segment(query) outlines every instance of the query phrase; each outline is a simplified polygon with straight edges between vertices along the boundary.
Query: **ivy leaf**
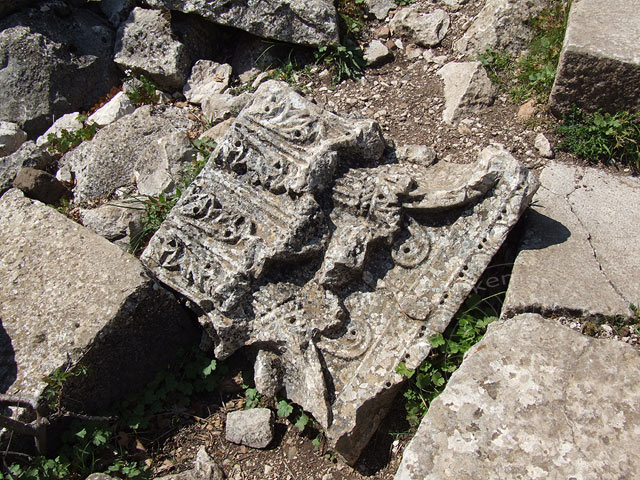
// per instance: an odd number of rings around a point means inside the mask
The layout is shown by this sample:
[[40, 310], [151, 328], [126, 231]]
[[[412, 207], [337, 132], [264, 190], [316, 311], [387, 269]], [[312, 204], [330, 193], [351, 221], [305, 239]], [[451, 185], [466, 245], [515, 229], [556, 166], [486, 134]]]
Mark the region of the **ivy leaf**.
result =
[[277, 407], [277, 414], [279, 418], [285, 418], [289, 416], [293, 413], [293, 406], [289, 404], [286, 400], [282, 400], [278, 402]]
[[294, 426], [299, 429], [300, 432], [304, 431], [309, 421], [309, 418], [303, 411], [300, 416], [296, 422], [295, 422]]
[[440, 333], [432, 335], [429, 339], [429, 343], [435, 348], [436, 348], [445, 344], [444, 336]]
[[217, 363], [215, 359], [213, 359], [202, 371], [203, 376], [206, 377], [210, 375], [216, 369]]
[[415, 374], [415, 370], [407, 368], [405, 362], [400, 362], [396, 368], [396, 373], [397, 373], [409, 379]]

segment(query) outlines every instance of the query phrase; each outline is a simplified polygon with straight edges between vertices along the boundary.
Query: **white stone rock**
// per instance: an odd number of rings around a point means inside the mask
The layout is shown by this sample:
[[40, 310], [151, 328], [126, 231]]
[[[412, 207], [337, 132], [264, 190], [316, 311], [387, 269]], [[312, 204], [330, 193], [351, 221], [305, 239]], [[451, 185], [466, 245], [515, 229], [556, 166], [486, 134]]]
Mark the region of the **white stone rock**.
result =
[[59, 136], [64, 129], [70, 132], [74, 132], [83, 128], [83, 124], [76, 118], [81, 114], [78, 112], [72, 112], [64, 115], [55, 121], [51, 127], [42, 135], [36, 139], [36, 146], [43, 148], [47, 148], [50, 143], [47, 138], [49, 134], [53, 134]]
[[201, 104], [208, 95], [221, 93], [228, 87], [232, 71], [231, 65], [225, 64], [221, 64], [208, 60], [198, 60], [193, 67], [189, 78], [183, 90], [184, 95], [189, 102], [196, 104]]
[[388, 15], [391, 9], [397, 8], [397, 4], [389, 0], [365, 0], [368, 10], [379, 20], [384, 20]]
[[252, 408], [254, 409], [234, 411], [227, 414], [226, 425], [226, 440], [233, 443], [245, 445], [254, 448], [266, 448], [271, 442], [273, 438], [273, 412], [266, 408]]
[[425, 47], [430, 47], [438, 45], [443, 39], [447, 33], [450, 23], [449, 15], [443, 9], [438, 9], [428, 14], [422, 13], [413, 7], [406, 7], [397, 12], [389, 24], [390, 29], [393, 35], [398, 35], [419, 45]]
[[27, 135], [16, 123], [0, 121], [0, 157], [7, 156], [15, 152], [27, 139]]
[[392, 54], [386, 46], [386, 45], [379, 40], [374, 40], [369, 43], [365, 49], [364, 54], [364, 58], [369, 66], [374, 66], [379, 65], [392, 58], [393, 56]]
[[535, 148], [537, 149], [539, 153], [542, 157], [550, 159], [554, 157], [554, 152], [552, 147], [549, 141], [546, 136], [542, 133], [538, 133], [535, 138], [534, 143]]
[[495, 99], [496, 91], [481, 63], [477, 62], [451, 62], [443, 66], [437, 73], [444, 81], [445, 108], [443, 112], [443, 120], [448, 123], [453, 124], [458, 122], [461, 115], [472, 112], [478, 112], [491, 105]]
[[89, 122], [94, 122], [100, 126], [105, 126], [117, 120], [125, 115], [132, 113], [136, 107], [131, 102], [127, 95], [123, 92], [119, 92], [112, 99], [89, 116]]

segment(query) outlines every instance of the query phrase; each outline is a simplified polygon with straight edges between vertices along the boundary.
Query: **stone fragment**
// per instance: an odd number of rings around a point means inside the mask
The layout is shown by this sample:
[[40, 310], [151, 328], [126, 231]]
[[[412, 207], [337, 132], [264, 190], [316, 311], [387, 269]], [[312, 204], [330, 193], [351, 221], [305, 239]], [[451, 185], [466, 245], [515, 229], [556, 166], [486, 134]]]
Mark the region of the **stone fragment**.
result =
[[223, 480], [226, 478], [222, 470], [207, 452], [204, 446], [201, 446], [197, 453], [194, 468], [180, 473], [156, 477], [156, 480]]
[[0, 71], [0, 120], [17, 123], [32, 138], [39, 136], [52, 124], [53, 120], [68, 112], [89, 108], [118, 82], [116, 71], [112, 59], [113, 31], [100, 17], [85, 9], [67, 8], [63, 11], [54, 7], [59, 4], [50, 2], [42, 2], [37, 9], [26, 9], [0, 20], [0, 56], [2, 67]]
[[443, 9], [437, 9], [428, 14], [420, 13], [415, 7], [405, 7], [397, 12], [389, 24], [390, 29], [392, 34], [402, 36], [403, 39], [407, 39], [423, 47], [430, 47], [438, 45], [443, 39], [447, 33], [450, 23], [449, 15]]
[[36, 146], [47, 149], [50, 144], [48, 137], [49, 135], [60, 136], [64, 130], [71, 133], [83, 128], [83, 124], [78, 120], [79, 112], [72, 112], [64, 115], [59, 118], [40, 136], [36, 140]]
[[0, 157], [8, 156], [16, 151], [27, 139], [27, 135], [17, 124], [9, 122], [4, 122], [0, 121]]
[[374, 37], [380, 39], [385, 39], [389, 38], [390, 34], [390, 30], [388, 26], [386, 25], [381, 25], [381, 26], [375, 29], [374, 32]]
[[629, 304], [640, 297], [640, 248], [635, 238], [640, 219], [637, 209], [620, 209], [621, 205], [640, 205], [640, 181], [632, 178], [618, 178], [597, 169], [573, 167], [552, 162], [541, 173], [541, 186], [524, 223], [524, 235], [513, 269], [503, 308], [503, 314], [508, 315], [524, 312], [536, 312], [546, 314], [572, 313], [581, 316], [630, 316]]
[[364, 51], [364, 58], [368, 66], [375, 66], [380, 65], [392, 59], [393, 55], [388, 49], [381, 41], [377, 40], [372, 40], [366, 47]]
[[533, 118], [538, 111], [536, 104], [536, 99], [532, 98], [520, 106], [517, 113], [517, 118], [522, 121], [527, 121]]
[[640, 35], [640, 17], [629, 12], [635, 12], [640, 6], [636, 0], [583, 0], [572, 3], [562, 50], [549, 103], [553, 113], [559, 116], [570, 111], [573, 105], [591, 112], [600, 108], [613, 113], [622, 110], [631, 110], [640, 111], [640, 56], [638, 52], [637, 39]]
[[102, 127], [114, 122], [120, 118], [134, 112], [136, 107], [131, 102], [126, 93], [121, 91], [115, 95], [112, 99], [89, 116], [88, 121], [93, 122]]
[[264, 408], [255, 408], [247, 410], [241, 410], [229, 412], [226, 419], [226, 440], [233, 443], [245, 445], [254, 448], [266, 448], [271, 442], [273, 438], [273, 413], [270, 409]]
[[552, 159], [554, 156], [554, 152], [552, 147], [549, 141], [543, 133], [538, 133], [535, 138], [534, 143], [535, 148], [536, 148], [541, 156], [545, 158]]
[[214, 124], [238, 115], [251, 99], [251, 94], [245, 92], [236, 96], [229, 94], [215, 94], [206, 96], [201, 105], [203, 115], [209, 122]]
[[68, 189], [52, 175], [47, 172], [27, 167], [20, 170], [13, 182], [13, 186], [19, 189], [27, 196], [44, 203], [54, 205], [58, 203], [61, 198], [70, 196]]
[[443, 120], [448, 123], [457, 123], [464, 114], [481, 111], [488, 106], [492, 105], [496, 95], [496, 90], [480, 61], [473, 62], [451, 62], [445, 65], [437, 72], [444, 82], [445, 107], [443, 113]]
[[283, 373], [282, 384], [288, 398], [308, 411], [326, 430], [330, 445], [350, 462], [355, 462], [402, 384], [402, 377], [394, 371], [400, 359], [416, 367], [430, 351], [429, 336], [444, 329], [527, 204], [536, 187], [528, 172], [503, 150], [493, 147], [484, 150], [475, 164], [463, 165], [441, 162], [430, 167], [381, 157], [386, 146], [376, 122], [344, 118], [322, 109], [279, 81], [263, 83], [214, 150], [206, 167], [185, 192], [143, 253], [142, 259], [161, 280], [191, 299], [200, 308], [201, 321], [214, 340], [216, 356], [222, 359], [247, 344], [279, 355]]
[[153, 196], [173, 191], [176, 187], [180, 186], [180, 182], [193, 168], [197, 152], [195, 148], [184, 131], [177, 131], [152, 140], [141, 153], [139, 162], [134, 171], [138, 193], [142, 195]]
[[131, 11], [135, 5], [135, 0], [99, 0], [98, 6], [111, 25], [117, 29], [121, 23], [127, 19]]
[[406, 58], [410, 60], [414, 60], [422, 57], [424, 53], [424, 49], [414, 44], [410, 44], [409, 46], [408, 44], [405, 50], [405, 54]]
[[557, 323], [534, 314], [524, 314], [509, 320], [493, 322], [482, 340], [467, 353], [461, 366], [452, 375], [444, 391], [431, 404], [414, 438], [405, 450], [394, 480], [414, 480], [432, 478], [569, 478], [596, 479], [633, 478], [640, 469], [640, 455], [634, 445], [640, 423], [640, 406], [637, 400], [640, 393], [640, 356], [635, 348], [616, 341], [590, 338]]
[[365, 0], [366, 6], [369, 11], [379, 20], [384, 20], [388, 15], [390, 10], [397, 8], [397, 4], [389, 0]]
[[33, 141], [27, 141], [15, 152], [8, 156], [0, 158], [0, 195], [10, 188], [13, 181], [20, 170], [26, 167], [34, 168], [42, 170], [48, 167], [54, 161], [47, 151], [37, 147]]
[[232, 71], [231, 66], [227, 64], [221, 64], [207, 60], [198, 60], [194, 65], [191, 71], [191, 74], [183, 90], [183, 93], [188, 101], [195, 104], [201, 104], [205, 97], [212, 94], [219, 94], [223, 92], [229, 84]]
[[154, 8], [164, 8], [195, 14], [217, 24], [238, 28], [257, 36], [286, 42], [314, 46], [338, 42], [337, 18], [334, 3], [330, 0], [276, 0], [272, 1], [250, 0], [243, 2], [203, 2], [199, 0], [149, 0], [145, 3]]
[[175, 133], [184, 132], [194, 127], [193, 121], [188, 119], [186, 111], [177, 107], [169, 106], [147, 106], [136, 109], [134, 113], [125, 116], [99, 130], [91, 141], [86, 141], [62, 157], [60, 166], [67, 166], [75, 177], [74, 199], [75, 203], [107, 198], [119, 187], [131, 185], [135, 171], [141, 171], [145, 158], [142, 153], [155, 139]]
[[179, 348], [186, 347], [197, 341], [197, 331], [174, 297], [148, 277], [142, 264], [134, 257], [124, 253], [117, 247], [53, 209], [23, 196], [19, 190], [11, 190], [0, 198], [0, 277], [0, 317], [2, 321], [3, 342], [1, 367], [2, 391], [11, 394], [39, 397], [46, 385], [42, 378], [58, 368], [87, 368], [86, 374], [69, 377], [65, 382], [62, 397], [63, 407], [76, 412], [92, 412], [105, 408], [113, 401], [126, 394], [139, 391], [158, 369], [171, 361]]
[[111, 204], [106, 204], [94, 209], [80, 209], [78, 214], [83, 225], [103, 237], [119, 246], [126, 251], [134, 250], [135, 242], [138, 241], [143, 229], [142, 224], [142, 220], [144, 209], [144, 203], [133, 200], [133, 201], [122, 200]]
[[206, 131], [199, 137], [203, 139], [206, 138], [212, 140], [216, 142], [222, 137], [231, 126], [235, 120], [235, 117], [232, 117], [217, 124], [211, 128]]
[[274, 397], [282, 387], [283, 377], [282, 367], [279, 355], [265, 350], [260, 350], [257, 355], [254, 365], [254, 378], [257, 391], [262, 395], [268, 397]]
[[397, 147], [395, 151], [396, 157], [399, 162], [405, 162], [420, 165], [427, 167], [432, 165], [436, 162], [437, 156], [434, 148], [424, 145], [402, 145]]
[[527, 45], [532, 33], [531, 29], [527, 25], [528, 20], [542, 10], [546, 5], [545, 0], [530, 0], [526, 1], [512, 0], [487, 0], [484, 6], [462, 37], [453, 44], [454, 50], [468, 57], [472, 57], [489, 49], [508, 52], [516, 58]]

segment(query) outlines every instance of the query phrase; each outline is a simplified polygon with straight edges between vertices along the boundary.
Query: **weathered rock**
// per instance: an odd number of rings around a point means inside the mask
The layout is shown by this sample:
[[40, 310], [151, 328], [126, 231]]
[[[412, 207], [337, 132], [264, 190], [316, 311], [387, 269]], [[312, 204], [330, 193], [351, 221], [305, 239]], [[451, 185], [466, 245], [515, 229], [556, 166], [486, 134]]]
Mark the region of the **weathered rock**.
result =
[[122, 200], [111, 204], [103, 205], [94, 209], [80, 209], [78, 214], [83, 225], [103, 237], [119, 246], [126, 251], [134, 250], [136, 240], [138, 241], [143, 230], [142, 223], [142, 218], [144, 210], [144, 203], [133, 200]]
[[223, 471], [209, 455], [203, 445], [198, 451], [195, 462], [194, 468], [180, 473], [156, 477], [157, 480], [224, 480], [225, 477]]
[[330, 442], [350, 463], [355, 461], [380, 422], [403, 380], [394, 370], [401, 358], [415, 367], [431, 349], [427, 337], [433, 332], [442, 332], [521, 213], [535, 189], [528, 174], [509, 154], [496, 148], [486, 149], [474, 165], [458, 165], [442, 162], [431, 167], [407, 163], [393, 164], [382, 158], [384, 143], [379, 126], [370, 120], [346, 119], [322, 109], [278, 81], [262, 84], [215, 149], [203, 171], [188, 188], [143, 253], [144, 262], [167, 284], [187, 296], [202, 309], [201, 321], [211, 333], [219, 359], [249, 344], [281, 356], [285, 393], [325, 427]]
[[227, 64], [221, 64], [207, 60], [198, 60], [194, 65], [191, 71], [191, 74], [183, 90], [184, 95], [189, 102], [196, 104], [201, 104], [204, 98], [212, 94], [219, 94], [223, 92], [229, 84], [232, 71], [231, 66]]
[[27, 139], [27, 135], [17, 124], [9, 122], [0, 122], [0, 157], [8, 156], [16, 151]]
[[44, 169], [50, 165], [53, 160], [46, 150], [40, 148], [32, 141], [27, 141], [15, 152], [8, 156], [0, 158], [0, 194], [4, 193], [11, 185], [16, 176], [21, 169], [27, 167], [39, 169]]
[[0, 119], [17, 123], [33, 139], [45, 131], [56, 118], [67, 112], [90, 108], [98, 99], [106, 94], [118, 81], [112, 59], [113, 31], [100, 17], [85, 9], [67, 8], [63, 13], [49, 2], [43, 2], [38, 9], [27, 9], [12, 15], [0, 21], [0, 58], [4, 67], [0, 71]]
[[450, 23], [449, 15], [443, 9], [437, 9], [428, 14], [421, 13], [416, 9], [412, 7], [406, 7], [397, 12], [389, 24], [392, 34], [401, 36], [412, 41], [417, 44], [424, 47], [430, 47], [438, 45], [443, 39], [447, 33]]
[[397, 4], [389, 0], [365, 0], [366, 5], [368, 10], [379, 20], [384, 20], [388, 15], [390, 10], [397, 8]]
[[335, 8], [331, 0], [276, 0], [272, 1], [256, 0], [249, 0], [245, 2], [204, 2], [197, 0], [148, 0], [147, 5], [156, 8], [166, 8], [183, 12], [196, 14], [212, 22], [241, 29], [260, 37], [313, 46], [338, 42], [337, 20]]
[[93, 122], [101, 126], [105, 126], [116, 121], [120, 118], [134, 112], [136, 107], [131, 102], [125, 92], [118, 92], [112, 99], [89, 116], [88, 121]]
[[251, 81], [262, 72], [279, 65], [283, 54], [286, 55], [292, 51], [288, 48], [288, 53], [283, 52], [282, 46], [275, 45], [271, 42], [249, 35], [238, 37], [232, 60], [232, 69], [235, 76], [237, 76], [241, 83], [247, 83]]
[[453, 46], [454, 50], [467, 56], [472, 57], [490, 48], [499, 51], [505, 51], [515, 56], [519, 55], [526, 46], [532, 33], [526, 22], [530, 18], [541, 11], [547, 3], [543, 0], [530, 0], [526, 1], [514, 0], [487, 0], [485, 5], [476, 17], [470, 27], [460, 39], [455, 42]]
[[520, 106], [517, 113], [517, 119], [521, 121], [525, 122], [531, 119], [535, 116], [538, 111], [536, 98], [532, 98]]
[[254, 378], [257, 391], [262, 395], [269, 397], [274, 397], [282, 387], [283, 379], [282, 365], [279, 355], [265, 350], [260, 350], [257, 355], [254, 365]]
[[217, 124], [204, 132], [203, 133], [200, 138], [204, 139], [204, 138], [212, 140], [216, 142], [222, 137], [231, 126], [235, 120], [235, 117], [232, 117]]
[[604, 479], [633, 478], [640, 467], [640, 455], [634, 445], [640, 423], [640, 406], [637, 399], [640, 394], [640, 355], [633, 347], [611, 340], [599, 340], [587, 337], [555, 322], [533, 314], [524, 314], [510, 320], [495, 322], [481, 341], [468, 352], [460, 368], [454, 372], [445, 389], [432, 403], [414, 438], [406, 449], [395, 480], [450, 478], [559, 478]]
[[543, 133], [538, 133], [535, 138], [534, 143], [535, 148], [537, 149], [539, 153], [542, 157], [550, 159], [554, 157], [554, 152], [552, 147], [549, 141]]
[[364, 58], [369, 66], [375, 66], [380, 65], [392, 59], [393, 55], [385, 45], [381, 41], [377, 40], [372, 40], [366, 47], [364, 51]]
[[523, 312], [534, 312], [546, 314], [565, 313], [593, 316], [630, 315], [629, 304], [640, 297], [640, 248], [636, 240], [640, 214], [636, 209], [620, 209], [620, 205], [638, 205], [640, 201], [640, 180], [629, 178], [619, 178], [593, 168], [585, 169], [552, 162], [541, 172], [541, 187], [534, 198], [535, 202], [526, 218], [524, 236], [514, 266], [503, 309], [505, 316]]
[[444, 82], [445, 107], [443, 113], [443, 120], [448, 123], [457, 123], [464, 114], [481, 111], [495, 101], [496, 90], [480, 62], [451, 62], [445, 65], [437, 72]]
[[245, 445], [254, 448], [266, 448], [271, 442], [273, 438], [273, 413], [270, 409], [264, 408], [253, 408], [253, 409], [228, 412], [226, 420], [226, 440], [233, 443]]
[[118, 28], [121, 23], [127, 19], [135, 4], [135, 0], [100, 0], [98, 6], [110, 23], [114, 28]]
[[59, 118], [41, 135], [36, 140], [36, 146], [47, 149], [50, 144], [48, 137], [51, 134], [59, 137], [65, 129], [68, 132], [75, 132], [83, 128], [83, 124], [78, 120], [79, 112], [74, 112], [63, 115]]
[[60, 165], [68, 167], [75, 176], [77, 182], [74, 191], [74, 198], [76, 202], [95, 200], [108, 197], [119, 187], [131, 185], [135, 172], [143, 169], [144, 158], [142, 154], [154, 139], [174, 133], [184, 132], [193, 127], [193, 122], [187, 118], [187, 113], [182, 109], [170, 106], [142, 106], [134, 112], [99, 130], [91, 141], [86, 141], [62, 157]]
[[0, 315], [3, 331], [2, 392], [38, 397], [46, 385], [42, 378], [58, 368], [84, 366], [88, 373], [71, 377], [65, 382], [62, 401], [64, 406], [72, 411], [96, 411], [125, 394], [138, 391], [155, 373], [156, 369], [167, 364], [174, 356], [178, 348], [190, 345], [197, 340], [197, 332], [174, 298], [150, 279], [137, 259], [51, 208], [26, 198], [17, 190], [10, 190], [0, 200], [0, 277], [4, 279], [0, 287]]
[[138, 166], [134, 171], [138, 193], [142, 195], [154, 196], [174, 190], [178, 185], [180, 180], [193, 167], [197, 152], [184, 131], [178, 131], [153, 140], [147, 145], [142, 153]]
[[211, 123], [217, 123], [228, 119], [232, 117], [236, 117], [251, 99], [251, 94], [246, 92], [236, 96], [228, 94], [215, 94], [206, 96], [201, 104], [202, 112], [206, 119]]
[[20, 170], [13, 182], [13, 187], [20, 189], [26, 196], [40, 201], [46, 204], [57, 204], [61, 198], [70, 196], [70, 193], [66, 187], [52, 175], [44, 171], [27, 167]]
[[434, 148], [423, 145], [402, 145], [397, 147], [395, 151], [396, 157], [399, 162], [405, 162], [420, 165], [427, 167], [432, 165], [436, 162], [437, 156]]
[[572, 3], [562, 50], [550, 99], [550, 105], [552, 112], [559, 116], [571, 110], [573, 105], [592, 112], [600, 108], [610, 112], [616, 112], [622, 110], [633, 110], [640, 111], [640, 55], [638, 51], [636, 39], [640, 36], [640, 17], [630, 13], [639, 7], [637, 0], [581, 0]]

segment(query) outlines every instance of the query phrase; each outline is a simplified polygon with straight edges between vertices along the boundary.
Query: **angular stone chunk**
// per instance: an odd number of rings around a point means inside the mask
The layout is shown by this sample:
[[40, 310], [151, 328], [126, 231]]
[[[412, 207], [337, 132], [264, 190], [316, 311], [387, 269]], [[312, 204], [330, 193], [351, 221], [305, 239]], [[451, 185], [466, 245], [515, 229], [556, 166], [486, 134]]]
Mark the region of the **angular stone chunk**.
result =
[[563, 46], [553, 88], [550, 97], [550, 107], [557, 116], [569, 111], [573, 105], [591, 111], [601, 108], [611, 112], [622, 110], [640, 110], [640, 55], [637, 41], [640, 36], [640, 17], [637, 13], [640, 3], [636, 0], [580, 0], [572, 3]]
[[494, 102], [496, 90], [480, 61], [475, 62], [451, 62], [446, 64], [437, 72], [444, 82], [445, 108], [443, 112], [443, 120], [448, 123], [454, 123], [460, 120], [462, 115], [481, 111]]
[[397, 12], [389, 24], [392, 34], [400, 36], [409, 39], [419, 45], [426, 47], [430, 47], [438, 45], [446, 35], [450, 24], [450, 17], [443, 9], [437, 9], [431, 13], [427, 14], [419, 12], [416, 8], [410, 7], [406, 7]]
[[640, 427], [640, 355], [633, 347], [611, 340], [592, 339], [533, 313], [493, 323], [483, 339], [468, 352], [460, 368], [453, 374], [444, 391], [433, 401], [416, 434], [404, 453], [402, 462], [395, 476], [395, 480], [493, 478], [570, 478], [595, 479], [634, 478], [640, 468], [640, 455], [635, 443]]
[[14, 179], [21, 169], [27, 167], [39, 169], [44, 169], [50, 165], [53, 161], [48, 152], [43, 149], [37, 147], [33, 141], [28, 141], [21, 145], [19, 149], [11, 155], [0, 158], [0, 195], [10, 188]]
[[197, 342], [197, 333], [190, 320], [173, 297], [148, 277], [142, 264], [134, 257], [124, 253], [116, 246], [43, 204], [27, 199], [17, 190], [10, 190], [0, 200], [0, 279], [1, 359], [1, 391], [6, 393], [39, 396], [45, 386], [44, 377], [60, 367], [82, 365], [88, 368], [87, 374], [70, 378], [64, 385], [63, 404], [72, 411], [93, 411], [104, 407], [122, 395], [136, 391], [155, 374], [155, 370], [173, 358], [177, 349]]
[[488, 147], [474, 164], [429, 163], [386, 163], [379, 126], [370, 120], [350, 120], [321, 109], [280, 82], [269, 81], [261, 85], [212, 153], [209, 163], [176, 205], [143, 254], [143, 260], [164, 281], [199, 305], [203, 324], [214, 340], [216, 355], [224, 358], [246, 344], [265, 351], [259, 382], [268, 370], [282, 375], [280, 385], [264, 386], [274, 392], [283, 387], [287, 397], [307, 410], [326, 429], [329, 442], [350, 462], [355, 462], [378, 425], [403, 380], [394, 370], [401, 360], [414, 367], [430, 352], [429, 335], [444, 329], [527, 204], [537, 185], [526, 170], [502, 149]]
[[219, 94], [223, 92], [229, 84], [232, 71], [231, 65], [225, 64], [221, 64], [207, 60], [198, 60], [193, 67], [189, 78], [183, 89], [183, 92], [187, 100], [192, 103], [201, 104], [206, 97], [213, 94]]
[[89, 116], [88, 121], [89, 123], [93, 122], [101, 126], [105, 126], [115, 121], [124, 116], [134, 112], [136, 107], [131, 102], [125, 92], [118, 92], [112, 99]]
[[27, 140], [27, 136], [25, 132], [21, 130], [17, 124], [9, 122], [0, 122], [0, 157], [8, 156], [13, 153]]
[[640, 298], [640, 249], [637, 240], [640, 213], [635, 209], [620, 209], [620, 205], [640, 205], [640, 183], [637, 179], [616, 177], [597, 169], [568, 166], [552, 162], [541, 173], [541, 187], [534, 198], [535, 204], [528, 213], [524, 226], [525, 232], [514, 266], [503, 309], [506, 315], [523, 312], [554, 313], [569, 313], [594, 316], [630, 315], [629, 304]]
[[156, 8], [165, 8], [198, 15], [212, 22], [241, 29], [260, 37], [314, 46], [338, 42], [338, 28], [335, 8], [331, 0], [249, 0], [241, 2], [231, 1], [169, 0], [147, 0], [147, 5]]
[[226, 439], [231, 442], [248, 446], [254, 448], [266, 448], [273, 439], [273, 413], [270, 409], [264, 408], [253, 408], [253, 409], [228, 412], [226, 420]]

